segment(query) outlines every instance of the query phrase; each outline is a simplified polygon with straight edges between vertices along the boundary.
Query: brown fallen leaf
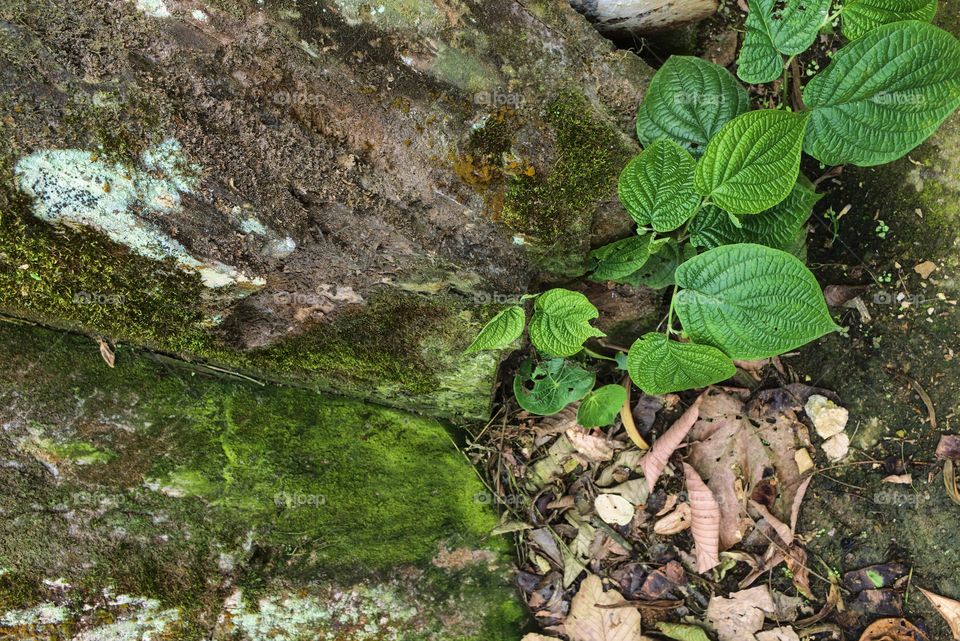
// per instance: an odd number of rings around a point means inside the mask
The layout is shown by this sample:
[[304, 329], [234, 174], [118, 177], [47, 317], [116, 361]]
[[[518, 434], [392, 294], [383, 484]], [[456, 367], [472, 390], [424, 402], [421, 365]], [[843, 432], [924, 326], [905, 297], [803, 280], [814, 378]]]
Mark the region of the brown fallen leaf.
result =
[[715, 389], [707, 392], [701, 405], [699, 419], [689, 433], [690, 446], [687, 461], [706, 482], [719, 503], [721, 511], [721, 550], [728, 550], [740, 541], [753, 524], [746, 510], [747, 499], [757, 487], [768, 480], [772, 472], [776, 479], [779, 492], [770, 512], [784, 523], [789, 519], [797, 492], [804, 480], [796, 461], [797, 433], [801, 426], [796, 414], [802, 406], [804, 399], [795, 399], [793, 394], [783, 393], [784, 400], [748, 407], [744, 403], [750, 393]]
[[110, 344], [101, 338], [98, 338], [99, 350], [102, 357], [106, 364], [111, 368], [115, 368], [115, 353]]
[[614, 590], [604, 592], [601, 580], [598, 576], [590, 574], [582, 583], [577, 593], [572, 600], [569, 614], [564, 624], [564, 631], [571, 641], [641, 641], [641, 615], [635, 607], [626, 604], [622, 596]]
[[670, 536], [688, 529], [691, 525], [692, 515], [690, 506], [686, 503], [681, 503], [672, 512], [661, 518], [654, 525], [654, 532], [659, 535], [664, 536]]
[[691, 513], [691, 528], [696, 548], [697, 566], [698, 573], [704, 573], [720, 564], [719, 553], [721, 511], [713, 494], [697, 473], [695, 469], [685, 462], [683, 466]]
[[710, 599], [705, 615], [706, 622], [714, 633], [719, 641], [754, 641], [756, 632], [762, 629], [766, 616], [774, 614], [777, 609], [768, 586], [759, 586], [734, 593], [727, 597], [715, 596]]
[[923, 279], [927, 279], [937, 268], [937, 265], [933, 262], [928, 260], [919, 264], [914, 267], [914, 271]]
[[811, 601], [815, 600], [810, 585], [810, 573], [808, 565], [808, 559], [806, 551], [798, 545], [793, 545], [787, 552], [785, 556], [786, 565], [792, 576], [792, 581], [798, 592]]
[[558, 637], [549, 637], [541, 634], [535, 633], [528, 633], [523, 637], [521, 641], [558, 641]]
[[615, 451], [613, 445], [603, 437], [592, 435], [580, 427], [577, 427], [566, 430], [565, 435], [575, 450], [588, 461], [596, 463], [608, 461], [613, 458]]
[[704, 395], [700, 395], [694, 402], [669, 429], [658, 438], [641, 462], [641, 466], [644, 472], [648, 487], [652, 493], [657, 480], [667, 465], [670, 457], [683, 441], [699, 417], [699, 409]]
[[859, 641], [929, 641], [929, 637], [907, 620], [900, 618], [885, 618], [876, 621], [866, 628], [861, 636]]
[[790, 627], [780, 627], [757, 633], [755, 637], [757, 641], [800, 641], [800, 638], [795, 630]]
[[950, 628], [955, 640], [960, 641], [960, 601], [952, 599], [927, 591], [922, 588], [918, 588], [931, 603], [937, 611], [944, 619]]

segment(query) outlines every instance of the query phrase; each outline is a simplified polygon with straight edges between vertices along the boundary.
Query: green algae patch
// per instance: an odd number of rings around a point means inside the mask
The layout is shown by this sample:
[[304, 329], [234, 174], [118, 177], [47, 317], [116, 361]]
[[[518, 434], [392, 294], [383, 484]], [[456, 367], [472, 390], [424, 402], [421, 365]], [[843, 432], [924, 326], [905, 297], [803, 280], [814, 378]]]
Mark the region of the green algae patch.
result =
[[[486, 536], [497, 522], [477, 475], [440, 422], [374, 405], [324, 396], [305, 390], [228, 382], [162, 366], [120, 348], [115, 370], [102, 363], [96, 344], [81, 337], [1, 323], [0, 358], [11, 366], [0, 372], [0, 420], [5, 426], [0, 445], [16, 457], [16, 465], [0, 468], [0, 483], [9, 490], [0, 498], [0, 609], [14, 621], [27, 621], [37, 607], [57, 607], [68, 592], [71, 603], [96, 601], [106, 588], [142, 606], [103, 609], [104, 626], [154, 621], [158, 632], [187, 640], [207, 638], [224, 611], [237, 627], [218, 630], [213, 638], [262, 639], [269, 626], [294, 625], [288, 639], [516, 640], [525, 617], [507, 578], [512, 565], [505, 542]], [[306, 598], [313, 614], [305, 619], [285, 605]], [[469, 564], [449, 563], [449, 549], [469, 550]], [[66, 622], [45, 624], [51, 634], [79, 624], [71, 615]], [[93, 464], [80, 459], [107, 452], [110, 456]], [[385, 629], [365, 628], [386, 616]], [[49, 581], [60, 581], [70, 588], [49, 588]], [[47, 446], [37, 448], [37, 433]], [[412, 612], [409, 620], [393, 616]]]
[[514, 231], [532, 239], [528, 246], [532, 257], [546, 270], [562, 275], [574, 275], [583, 271], [584, 251], [580, 244], [582, 239], [588, 238], [592, 222], [600, 204], [614, 198], [616, 179], [630, 157], [630, 150], [620, 133], [611, 125], [600, 120], [594, 113], [587, 99], [579, 92], [567, 91], [556, 97], [547, 105], [545, 119], [555, 136], [556, 161], [546, 174], [514, 176], [508, 186], [501, 219]]

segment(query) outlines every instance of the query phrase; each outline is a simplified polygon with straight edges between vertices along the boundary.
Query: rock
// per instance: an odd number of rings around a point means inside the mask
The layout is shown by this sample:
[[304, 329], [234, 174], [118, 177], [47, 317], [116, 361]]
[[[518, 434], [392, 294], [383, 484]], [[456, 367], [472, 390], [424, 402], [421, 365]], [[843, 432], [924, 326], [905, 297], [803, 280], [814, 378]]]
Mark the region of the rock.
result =
[[719, 6], [717, 0], [569, 0], [573, 7], [588, 17], [603, 34], [619, 36], [647, 34], [677, 27], [706, 18], [716, 12]]
[[839, 433], [832, 436], [822, 443], [821, 448], [830, 460], [835, 462], [841, 460], [847, 456], [850, 445], [850, 439], [848, 435], [844, 433]]
[[844, 430], [849, 417], [848, 410], [837, 405], [832, 401], [821, 395], [810, 395], [804, 407], [806, 413], [814, 425], [818, 434], [821, 438], [826, 439], [838, 434]]
[[4, 61], [0, 94], [0, 312], [253, 375], [448, 417], [482, 419], [489, 413], [498, 355], [462, 353], [484, 322], [535, 284], [582, 273], [590, 247], [629, 231], [629, 222], [616, 199], [616, 177], [637, 148], [633, 126], [635, 110], [652, 71], [637, 57], [614, 48], [562, 0], [534, 12], [523, 2], [460, 2], [446, 12], [427, 0], [383, 0], [376, 11], [356, 0], [287, 4], [237, 0], [211, 2], [54, 0], [0, 8]]
[[513, 563], [507, 539], [487, 537], [498, 519], [473, 468], [454, 447], [441, 422], [378, 406], [293, 389], [218, 380], [136, 356], [129, 348], [121, 348], [114, 370], [101, 361], [96, 343], [88, 339], [3, 323], [0, 327], [0, 400], [0, 528], [0, 638], [52, 641], [61, 639], [262, 641], [266, 639], [360, 641], [373, 638], [516, 640], [526, 617], [511, 585]]

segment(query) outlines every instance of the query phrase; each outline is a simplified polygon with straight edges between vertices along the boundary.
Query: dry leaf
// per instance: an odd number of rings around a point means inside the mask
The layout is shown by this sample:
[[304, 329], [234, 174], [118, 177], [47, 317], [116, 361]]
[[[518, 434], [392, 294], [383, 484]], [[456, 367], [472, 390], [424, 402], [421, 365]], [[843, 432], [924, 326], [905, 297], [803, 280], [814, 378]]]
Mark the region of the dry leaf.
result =
[[706, 486], [694, 468], [684, 462], [683, 467], [691, 510], [692, 532], [696, 548], [697, 566], [699, 574], [708, 571], [719, 564], [719, 544], [721, 515], [720, 508], [710, 489]]
[[634, 505], [621, 496], [614, 494], [599, 494], [594, 501], [594, 508], [602, 520], [609, 524], [626, 525], [632, 521], [635, 511]]
[[918, 588], [931, 603], [948, 624], [955, 639], [960, 641], [960, 601], [941, 596], [923, 589]]
[[[778, 483], [779, 495], [770, 511], [782, 521], [787, 519], [797, 491], [803, 480], [794, 457], [797, 446], [797, 430], [802, 426], [797, 419], [794, 409], [779, 397], [772, 399], [768, 405], [745, 407], [744, 401], [750, 393], [716, 390], [707, 391], [700, 409], [700, 418], [688, 434], [691, 444], [687, 460], [707, 482], [721, 508], [721, 550], [731, 549], [754, 523], [746, 513], [746, 500], [758, 486], [769, 481], [771, 470]], [[783, 398], [797, 406], [796, 394], [783, 389]]]
[[928, 636], [907, 620], [898, 618], [887, 618], [874, 621], [862, 634], [859, 641], [928, 641]]
[[664, 434], [660, 436], [641, 462], [649, 490], [653, 491], [656, 481], [667, 465], [670, 457], [683, 441], [698, 418], [703, 395], [701, 395]]
[[911, 474], [903, 474], [899, 475], [891, 475], [886, 477], [881, 480], [885, 483], [898, 484], [911, 485], [913, 482]]
[[558, 637], [549, 637], [541, 634], [535, 633], [528, 633], [523, 637], [521, 641], [558, 641]]
[[[571, 603], [570, 612], [564, 624], [564, 631], [571, 641], [641, 641], [641, 615], [635, 607], [625, 604], [623, 597], [614, 590], [604, 593], [600, 577], [589, 575], [583, 582]], [[597, 606], [619, 606], [623, 607], [599, 607]]]
[[716, 596], [712, 597], [708, 605], [705, 615], [706, 620], [719, 641], [752, 641], [756, 632], [762, 629], [766, 615], [775, 613], [777, 609], [770, 590], [767, 586], [759, 586], [751, 589], [733, 593], [728, 598]]
[[615, 451], [611, 443], [604, 438], [590, 434], [581, 428], [578, 427], [566, 430], [565, 435], [575, 450], [588, 461], [596, 463], [608, 461], [613, 458]]
[[644, 478], [627, 481], [606, 490], [606, 493], [617, 494], [623, 497], [636, 507], [645, 504], [649, 495], [649, 491]]
[[691, 526], [692, 515], [690, 506], [686, 503], [681, 503], [675, 510], [657, 521], [654, 526], [654, 532], [659, 535], [664, 536], [674, 535], [687, 529]]
[[920, 278], [926, 279], [937, 269], [937, 265], [933, 262], [928, 260], [923, 262], [919, 264], [914, 267], [914, 271], [922, 277]]
[[115, 353], [109, 344], [101, 338], [98, 338], [99, 350], [102, 357], [106, 364], [111, 368], [115, 368]]
[[785, 556], [787, 567], [791, 574], [793, 583], [799, 593], [812, 601], [814, 600], [810, 585], [810, 572], [807, 563], [807, 554], [805, 550], [797, 545], [793, 545]]
[[794, 629], [789, 627], [780, 627], [766, 631], [757, 633], [755, 637], [757, 641], [800, 641], [800, 638]]

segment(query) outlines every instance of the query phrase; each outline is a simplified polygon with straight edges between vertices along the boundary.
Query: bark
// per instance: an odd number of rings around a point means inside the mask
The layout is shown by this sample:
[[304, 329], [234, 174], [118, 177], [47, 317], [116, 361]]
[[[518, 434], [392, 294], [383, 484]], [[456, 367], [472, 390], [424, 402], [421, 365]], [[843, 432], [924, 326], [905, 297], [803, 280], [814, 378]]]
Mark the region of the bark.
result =
[[529, 290], [582, 272], [589, 246], [624, 233], [627, 223], [615, 199], [615, 177], [636, 147], [632, 137], [633, 116], [651, 72], [634, 54], [616, 50], [562, 0], [385, 0], [377, 6], [355, 0], [248, 2], [240, 0], [44, 0], [0, 5], [0, 125], [4, 130], [0, 162], [0, 307], [6, 313], [272, 378], [303, 383], [446, 415], [484, 416], [497, 362], [493, 356], [459, 357], [471, 336], [499, 304]]

